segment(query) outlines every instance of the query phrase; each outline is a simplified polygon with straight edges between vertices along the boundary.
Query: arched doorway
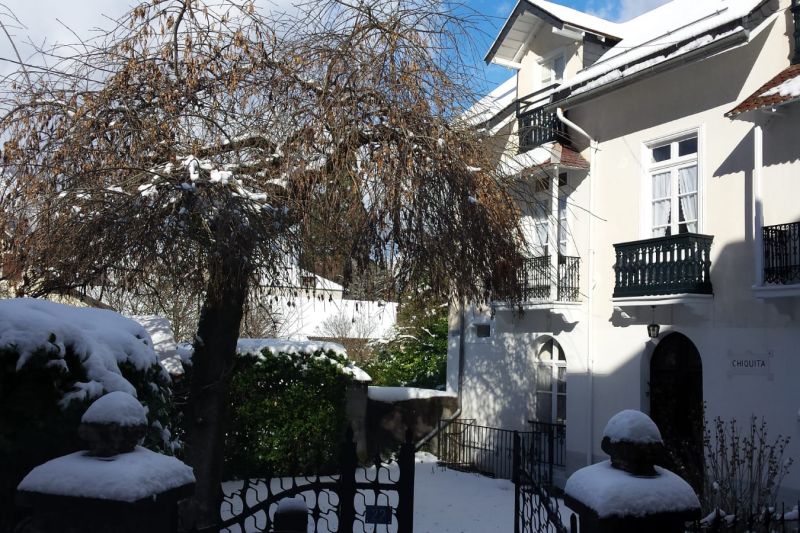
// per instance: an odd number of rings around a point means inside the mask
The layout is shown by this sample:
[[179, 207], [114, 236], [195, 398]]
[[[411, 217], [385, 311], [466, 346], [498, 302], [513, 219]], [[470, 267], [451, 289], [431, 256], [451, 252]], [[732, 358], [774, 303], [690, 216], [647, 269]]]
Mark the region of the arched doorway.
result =
[[650, 415], [659, 428], [670, 456], [668, 464], [664, 465], [685, 478], [698, 493], [702, 490], [704, 465], [703, 434], [703, 403], [702, 362], [698, 350], [689, 338], [679, 333], [671, 333], [664, 338], [655, 349], [650, 364]]

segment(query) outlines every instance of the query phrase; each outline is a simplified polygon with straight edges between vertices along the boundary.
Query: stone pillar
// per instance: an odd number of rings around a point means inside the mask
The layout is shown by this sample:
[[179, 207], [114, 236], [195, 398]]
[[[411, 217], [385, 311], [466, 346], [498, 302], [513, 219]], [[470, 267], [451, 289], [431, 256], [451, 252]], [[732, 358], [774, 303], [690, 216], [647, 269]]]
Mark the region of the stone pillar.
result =
[[31, 517], [22, 530], [31, 533], [74, 533], [92, 531], [111, 533], [132, 533], [136, 532], [167, 533], [178, 531], [178, 502], [193, 494], [194, 478], [192, 469], [177, 459], [151, 451], [136, 445], [144, 434], [147, 422], [144, 409], [135, 398], [124, 392], [112, 392], [95, 401], [84, 414], [79, 431], [80, 436], [89, 443], [90, 450], [78, 452], [54, 459], [33, 469], [17, 487], [16, 504], [31, 510]]
[[660, 432], [654, 422], [646, 415], [638, 411], [625, 410], [610, 419], [605, 429], [601, 447], [612, 459], [578, 470], [566, 481], [564, 501], [566, 505], [580, 516], [580, 533], [684, 533], [686, 522], [700, 519], [700, 503], [691, 486], [676, 474], [655, 465], [665, 454]]

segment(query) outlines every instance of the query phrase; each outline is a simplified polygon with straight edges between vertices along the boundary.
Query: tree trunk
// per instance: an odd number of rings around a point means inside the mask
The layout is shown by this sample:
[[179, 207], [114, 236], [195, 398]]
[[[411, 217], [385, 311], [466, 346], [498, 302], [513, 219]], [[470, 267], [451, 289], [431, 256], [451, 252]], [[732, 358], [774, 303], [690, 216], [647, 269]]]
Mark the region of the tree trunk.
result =
[[248, 286], [246, 276], [242, 275], [240, 265], [230, 265], [228, 260], [210, 268], [209, 285], [202, 308], [192, 361], [190, 394], [186, 414], [187, 461], [194, 469], [197, 483], [194, 497], [183, 516], [185, 526], [193, 527], [200, 531], [211, 531], [220, 520], [221, 488], [224, 453], [224, 438], [227, 404], [227, 395]]

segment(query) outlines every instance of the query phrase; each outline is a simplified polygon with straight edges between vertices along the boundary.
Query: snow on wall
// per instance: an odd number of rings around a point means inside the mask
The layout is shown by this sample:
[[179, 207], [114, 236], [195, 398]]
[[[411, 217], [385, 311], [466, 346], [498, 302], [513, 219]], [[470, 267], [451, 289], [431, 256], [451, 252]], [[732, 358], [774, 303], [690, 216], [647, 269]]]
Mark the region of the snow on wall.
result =
[[392, 387], [370, 386], [368, 389], [368, 397], [373, 400], [385, 403], [391, 403], [413, 399], [424, 399], [438, 397], [457, 397], [456, 393], [428, 389], [424, 389], [408, 387]]
[[580, 469], [567, 480], [565, 488], [567, 494], [597, 512], [600, 518], [628, 516], [640, 517], [649, 514], [686, 511], [700, 508], [700, 503], [691, 486], [684, 480], [672, 472], [656, 466], [657, 477], [638, 477], [612, 467], [609, 460]]
[[65, 369], [67, 364], [63, 360], [68, 345], [79, 356], [86, 371], [89, 381], [77, 384], [77, 389], [65, 395], [61, 402], [63, 406], [74, 399], [81, 400], [101, 396], [104, 392], [122, 391], [136, 397], [136, 390], [122, 375], [119, 369], [119, 363], [127, 362], [140, 370], [145, 370], [158, 362], [148, 333], [141, 325], [112, 311], [100, 309], [75, 307], [38, 299], [10, 299], [0, 301], [0, 347], [13, 348], [21, 353], [16, 365], [17, 371], [25, 366], [34, 352], [43, 348], [56, 355]]
[[134, 502], [195, 481], [192, 468], [173, 457], [165, 456], [137, 446], [133, 452], [120, 454], [109, 458], [98, 458], [91, 456], [85, 450], [51, 460], [33, 469], [18, 486], [18, 490], [56, 495], [71, 496], [129, 502]]

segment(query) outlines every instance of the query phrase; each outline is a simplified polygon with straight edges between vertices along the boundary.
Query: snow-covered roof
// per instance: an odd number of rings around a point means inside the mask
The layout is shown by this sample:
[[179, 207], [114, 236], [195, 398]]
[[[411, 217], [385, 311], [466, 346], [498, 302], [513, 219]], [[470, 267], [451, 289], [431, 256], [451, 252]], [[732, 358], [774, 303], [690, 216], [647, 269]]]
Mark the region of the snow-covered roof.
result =
[[511, 155], [503, 154], [500, 163], [500, 170], [504, 176], [511, 176], [547, 168], [554, 165], [559, 165], [566, 168], [587, 170], [590, 164], [578, 153], [572, 149], [557, 142], [551, 142], [536, 147], [525, 152]]
[[165, 317], [154, 315], [143, 315], [141, 316], [132, 316], [131, 318], [143, 326], [150, 336], [153, 343], [153, 347], [160, 362], [177, 355], [176, 346], [176, 342], [170, 321]]
[[516, 74], [501, 84], [471, 107], [465, 114], [464, 118], [469, 124], [477, 126], [490, 120], [496, 116], [509, 106], [513, 104], [516, 98], [517, 88], [517, 77]]
[[561, 88], [572, 88], [574, 94], [586, 91], [631, 75], [662, 62], [682, 56], [690, 52], [707, 46], [725, 37], [740, 34], [747, 40], [747, 30], [743, 27], [744, 19], [764, 0], [673, 0], [623, 24], [624, 38], [609, 50], [597, 61], [563, 83]]
[[800, 64], [795, 64], [788, 67], [762, 86], [725, 115], [729, 117], [735, 117], [748, 111], [784, 105], [800, 100]]
[[519, 0], [484, 59], [488, 63], [498, 59], [517, 63], [530, 36], [546, 25], [561, 30], [566, 26], [596, 34], [605, 37], [617, 39], [624, 37], [625, 26], [558, 4], [544, 0]]

